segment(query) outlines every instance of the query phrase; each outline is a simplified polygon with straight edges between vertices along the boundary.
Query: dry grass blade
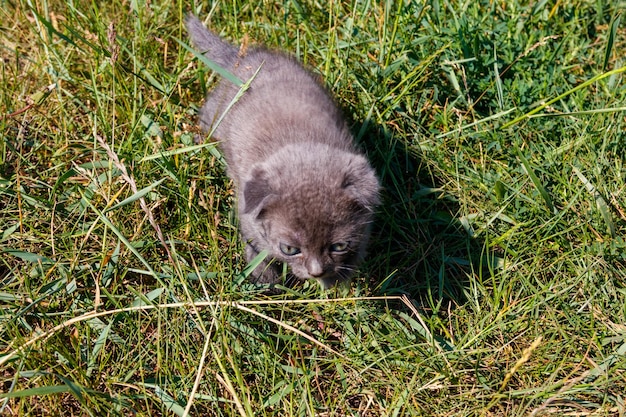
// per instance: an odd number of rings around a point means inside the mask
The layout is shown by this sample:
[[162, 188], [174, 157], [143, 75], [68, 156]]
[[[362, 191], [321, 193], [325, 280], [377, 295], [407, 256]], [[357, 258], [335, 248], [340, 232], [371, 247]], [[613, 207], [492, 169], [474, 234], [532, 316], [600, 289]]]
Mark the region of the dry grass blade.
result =
[[601, 214], [606, 224], [608, 232], [613, 239], [616, 235], [615, 226], [611, 216], [609, 208], [605, 200], [597, 190], [595, 186], [587, 179], [577, 167], [573, 166], [572, 170], [583, 184], [585, 188], [589, 193], [595, 200], [597, 207]]
[[[0, 358], [0, 365], [2, 365], [37, 342], [46, 340], [62, 330], [75, 324], [96, 318], [131, 312], [146, 311], [157, 309], [201, 308], [208, 307], [216, 308], [233, 307], [260, 317], [279, 325], [301, 336], [332, 353], [342, 356], [342, 354], [321, 343], [305, 333], [291, 326], [251, 309], [245, 306], [252, 305], [308, 304], [319, 304], [338, 303], [358, 301], [400, 301], [405, 302], [402, 297], [391, 296], [387, 297], [360, 297], [317, 300], [255, 300], [234, 302], [230, 301], [202, 301], [190, 303], [186, 302], [162, 304], [144, 304], [105, 311], [89, 312], [65, 321], [60, 324], [38, 334], [22, 345], [7, 353]], [[410, 309], [414, 307], [407, 305]]]
[[[120, 170], [122, 174], [122, 178], [128, 183], [135, 196], [136, 195], [140, 195], [136, 183], [132, 177], [128, 172], [124, 164], [121, 163], [117, 155], [100, 135], [95, 135], [98, 142], [106, 152], [109, 158], [116, 168]], [[155, 231], [160, 242], [163, 248], [166, 252], [171, 263], [174, 263], [168, 244], [166, 242], [160, 227], [155, 219], [151, 209], [148, 206], [143, 196], [139, 196], [140, 206], [148, 218], [149, 222]]]

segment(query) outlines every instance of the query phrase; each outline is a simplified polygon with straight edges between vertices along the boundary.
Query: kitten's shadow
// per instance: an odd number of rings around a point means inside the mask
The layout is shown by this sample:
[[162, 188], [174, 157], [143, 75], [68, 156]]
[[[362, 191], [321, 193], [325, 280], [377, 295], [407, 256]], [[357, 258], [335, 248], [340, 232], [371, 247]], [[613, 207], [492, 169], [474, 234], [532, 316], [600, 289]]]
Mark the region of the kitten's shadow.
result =
[[446, 181], [438, 176], [436, 167], [407, 146], [405, 141], [397, 138], [380, 126], [369, 125], [360, 141], [382, 182], [382, 203], [373, 228], [367, 259], [362, 268], [363, 275], [370, 277], [370, 286], [376, 294], [407, 294], [430, 304], [438, 304], [447, 300], [457, 305], [464, 303], [469, 283], [468, 278], [488, 267], [494, 256], [485, 255], [483, 242], [470, 236], [458, 219], [459, 207], [450, 191], [442, 188]]

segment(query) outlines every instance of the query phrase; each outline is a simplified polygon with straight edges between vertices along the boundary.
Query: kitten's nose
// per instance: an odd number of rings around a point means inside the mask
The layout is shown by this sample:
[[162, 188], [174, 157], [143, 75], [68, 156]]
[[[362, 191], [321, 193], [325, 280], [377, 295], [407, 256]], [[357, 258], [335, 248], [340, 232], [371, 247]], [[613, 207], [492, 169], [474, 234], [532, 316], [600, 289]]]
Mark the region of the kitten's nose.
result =
[[317, 278], [321, 277], [324, 273], [324, 269], [321, 263], [317, 260], [311, 260], [307, 265], [307, 270], [308, 274], [312, 277]]

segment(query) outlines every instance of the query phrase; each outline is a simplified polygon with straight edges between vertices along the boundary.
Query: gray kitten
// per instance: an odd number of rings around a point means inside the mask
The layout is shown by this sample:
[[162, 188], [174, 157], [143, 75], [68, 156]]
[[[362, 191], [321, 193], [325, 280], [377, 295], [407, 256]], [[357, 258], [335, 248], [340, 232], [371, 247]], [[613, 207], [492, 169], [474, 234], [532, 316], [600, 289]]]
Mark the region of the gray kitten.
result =
[[[363, 155], [357, 151], [347, 125], [332, 98], [315, 77], [291, 57], [261, 48], [238, 49], [207, 29], [195, 16], [189, 15], [185, 22], [193, 44], [211, 60], [246, 82], [254, 76], [250, 87], [228, 111], [214, 131], [213, 137], [219, 141], [228, 166], [227, 172], [234, 182], [238, 200], [238, 212], [241, 234], [247, 243], [246, 250], [247, 261], [251, 261], [263, 250], [268, 250], [269, 256], [252, 274], [253, 281], [260, 283], [280, 283], [284, 264], [299, 279], [317, 279], [326, 288], [348, 279], [364, 256], [375, 206], [379, 203], [379, 184], [373, 169]], [[208, 97], [200, 112], [200, 127], [207, 132], [211, 130], [239, 91], [233, 83], [223, 79]]]

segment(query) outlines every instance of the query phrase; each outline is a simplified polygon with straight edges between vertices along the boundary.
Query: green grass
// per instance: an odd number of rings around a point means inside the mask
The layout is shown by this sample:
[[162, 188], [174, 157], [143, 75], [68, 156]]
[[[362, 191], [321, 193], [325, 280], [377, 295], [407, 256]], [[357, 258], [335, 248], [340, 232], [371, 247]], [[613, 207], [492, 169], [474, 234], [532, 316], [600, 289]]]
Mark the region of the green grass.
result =
[[[626, 415], [626, 141], [623, 2], [573, 0], [568, 2], [300, 2], [216, 2], [214, 6], [167, 2], [0, 1], [0, 415], [122, 415], [429, 416]], [[324, 292], [311, 282], [270, 298], [248, 283], [234, 216], [232, 188], [218, 150], [212, 145], [193, 149], [196, 110], [214, 80], [211, 72], [176, 41], [187, 41], [182, 19], [189, 6], [229, 40], [259, 42], [293, 53], [322, 76], [351, 121], [355, 135], [378, 172], [385, 189], [367, 260], [350, 288]]]

